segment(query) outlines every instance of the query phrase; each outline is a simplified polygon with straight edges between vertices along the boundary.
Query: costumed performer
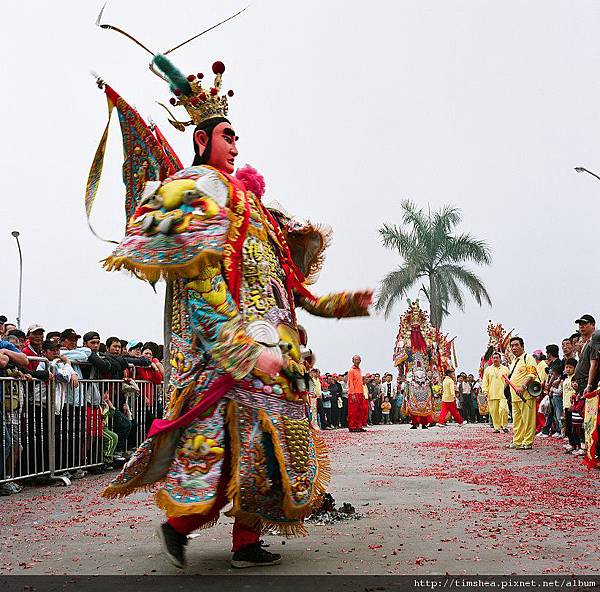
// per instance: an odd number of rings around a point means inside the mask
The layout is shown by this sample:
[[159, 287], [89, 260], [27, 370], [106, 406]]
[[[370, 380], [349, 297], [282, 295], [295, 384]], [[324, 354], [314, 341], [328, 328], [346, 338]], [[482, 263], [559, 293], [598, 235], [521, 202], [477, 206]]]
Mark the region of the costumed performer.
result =
[[233, 176], [238, 137], [227, 115], [228, 94], [222, 92], [223, 63], [213, 64], [214, 82], [203, 87], [203, 74], [185, 76], [165, 57], [157, 54], [152, 64], [171, 85], [171, 105], [185, 107], [190, 121], [169, 120], [180, 132], [193, 125], [193, 166], [176, 171], [161, 181], [148, 182], [127, 227], [126, 236], [103, 265], [109, 270], [124, 269], [149, 282], [167, 280], [166, 335], [170, 373], [164, 420], [155, 420], [144, 443], [102, 494], [107, 498], [121, 497], [150, 488], [156, 491], [156, 504], [165, 511], [167, 519], [157, 530], [166, 556], [176, 567], [184, 568], [187, 537], [192, 531], [214, 525], [223, 507], [232, 502], [226, 515], [234, 518], [232, 567], [264, 566], [279, 563], [280, 555], [263, 550], [258, 538], [266, 532], [289, 536], [306, 534], [302, 520], [318, 506], [329, 479], [329, 465], [324, 444], [310, 427], [305, 411], [307, 374], [301, 360], [306, 339], [296, 323], [296, 305], [315, 315], [336, 318], [367, 315], [372, 292], [342, 293], [316, 298], [307, 290], [308, 277], [319, 269], [326, 240], [319, 228], [290, 219], [280, 211], [270, 211], [261, 203], [265, 180], [248, 166]]
[[406, 394], [403, 404], [406, 410], [406, 414], [409, 415], [411, 423], [411, 429], [417, 429], [420, 424], [423, 429], [427, 429], [429, 425], [433, 423], [433, 398], [432, 387], [425, 370], [420, 361], [417, 361], [413, 368], [407, 375]]

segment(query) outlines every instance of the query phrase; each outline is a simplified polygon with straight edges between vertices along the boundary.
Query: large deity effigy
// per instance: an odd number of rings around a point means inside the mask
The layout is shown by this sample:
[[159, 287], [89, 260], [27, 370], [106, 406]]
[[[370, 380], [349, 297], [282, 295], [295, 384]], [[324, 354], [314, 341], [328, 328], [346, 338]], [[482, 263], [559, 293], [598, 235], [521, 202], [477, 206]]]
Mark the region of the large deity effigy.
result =
[[398, 370], [398, 382], [404, 385], [404, 397], [401, 412], [411, 417], [414, 425], [431, 423], [434, 409], [434, 393], [439, 392], [445, 369], [453, 366], [453, 340], [448, 340], [447, 336], [431, 325], [428, 314], [421, 308], [418, 300], [408, 300], [408, 309], [400, 318], [400, 323], [393, 356], [394, 364]]

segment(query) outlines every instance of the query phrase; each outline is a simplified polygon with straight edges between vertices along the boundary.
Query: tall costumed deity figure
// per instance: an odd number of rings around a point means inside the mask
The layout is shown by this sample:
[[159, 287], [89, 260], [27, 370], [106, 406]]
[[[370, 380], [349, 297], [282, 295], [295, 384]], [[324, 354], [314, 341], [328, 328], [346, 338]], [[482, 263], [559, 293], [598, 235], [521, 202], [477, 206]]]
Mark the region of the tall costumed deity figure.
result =
[[405, 393], [402, 405], [402, 413], [410, 418], [414, 430], [420, 425], [425, 429], [433, 422], [434, 403], [433, 398], [434, 371], [438, 374], [437, 360], [432, 347], [427, 343], [426, 336], [430, 335], [432, 330], [427, 313], [421, 309], [418, 300], [408, 300], [409, 309], [401, 316], [399, 330], [394, 351], [394, 364], [398, 369], [400, 382], [406, 382]]
[[[163, 55], [155, 55], [150, 67], [171, 85], [171, 105], [185, 108], [190, 119], [181, 122], [172, 115], [170, 121], [180, 132], [191, 126], [195, 156], [192, 166], [184, 168], [157, 127], [149, 128], [137, 113], [108, 86], [104, 86], [110, 109], [117, 106], [125, 148], [124, 177], [128, 196], [126, 236], [104, 262], [106, 270], [126, 270], [149, 283], [166, 280], [165, 334], [169, 372], [165, 418], [154, 421], [144, 442], [102, 494], [109, 498], [122, 497], [141, 490], [153, 489], [157, 505], [165, 511], [167, 519], [157, 530], [167, 558], [179, 568], [185, 565], [185, 548], [190, 532], [215, 525], [224, 506], [232, 504], [226, 515], [233, 517], [233, 567], [279, 564], [280, 556], [263, 549], [258, 538], [266, 532], [289, 536], [306, 534], [302, 520], [318, 506], [329, 479], [329, 465], [324, 444], [308, 424], [305, 402], [308, 376], [303, 361], [306, 351], [306, 332], [298, 326], [295, 310], [298, 306], [317, 316], [337, 318], [367, 315], [372, 292], [340, 293], [315, 298], [307, 288], [319, 271], [329, 237], [326, 229], [296, 220], [280, 206], [270, 209], [263, 204], [264, 179], [249, 165], [234, 173], [238, 139], [234, 126], [227, 117], [229, 92], [222, 92], [223, 62], [213, 64], [214, 82], [206, 84], [202, 73], [185, 76]], [[90, 172], [86, 204], [93, 202], [106, 142], [106, 131]]]
[[[507, 385], [505, 379], [509, 373], [508, 366], [513, 358], [509, 346], [513, 330], [507, 333], [501, 323], [495, 324], [490, 320], [487, 328], [488, 342], [485, 354], [481, 358], [479, 373], [481, 384], [480, 397], [485, 400], [485, 408], [488, 413], [495, 432], [508, 432], [508, 424], [510, 397], [504, 396]], [[483, 415], [481, 408], [480, 402], [480, 414]]]

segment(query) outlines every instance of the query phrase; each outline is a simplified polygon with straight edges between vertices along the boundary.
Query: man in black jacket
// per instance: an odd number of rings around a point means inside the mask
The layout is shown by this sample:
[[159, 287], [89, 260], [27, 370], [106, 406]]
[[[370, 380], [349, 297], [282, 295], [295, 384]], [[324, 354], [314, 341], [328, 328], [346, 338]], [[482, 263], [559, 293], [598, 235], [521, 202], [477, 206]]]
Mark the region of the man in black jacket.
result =
[[[119, 439], [116, 450], [116, 461], [126, 451], [128, 439], [133, 449], [140, 443], [135, 440], [137, 426], [139, 422], [138, 413], [132, 413], [127, 399], [123, 393], [123, 380], [128, 379], [127, 375], [130, 365], [141, 367], [148, 367], [151, 363], [146, 357], [131, 357], [121, 355], [122, 349], [121, 339], [115, 337], [109, 337], [106, 341], [106, 352], [103, 356], [99, 354], [100, 344], [100, 337], [98, 332], [90, 331], [83, 336], [84, 345], [90, 348], [92, 352], [88, 361], [87, 376], [84, 372], [84, 378], [103, 381], [102, 387], [103, 393], [107, 391], [116, 410], [111, 429], [118, 435]], [[96, 383], [90, 383], [92, 401], [101, 400], [101, 394]]]
[[342, 388], [337, 379], [337, 375], [333, 375], [329, 377], [329, 389], [331, 396], [331, 422], [333, 427], [337, 428], [341, 426], [341, 412], [343, 405]]

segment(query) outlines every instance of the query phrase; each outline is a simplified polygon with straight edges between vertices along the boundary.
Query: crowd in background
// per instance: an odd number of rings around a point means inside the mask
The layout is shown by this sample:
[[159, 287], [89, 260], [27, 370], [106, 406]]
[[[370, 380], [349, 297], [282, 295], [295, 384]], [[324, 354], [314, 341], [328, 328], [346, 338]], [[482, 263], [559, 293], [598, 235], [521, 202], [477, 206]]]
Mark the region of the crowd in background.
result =
[[[48, 332], [37, 323], [23, 332], [0, 315], [0, 448], [3, 460], [0, 477], [0, 495], [7, 495], [20, 491], [21, 484], [7, 479], [17, 478], [24, 459], [46, 466], [49, 452], [39, 450], [40, 440], [30, 435], [42, 433], [47, 417], [46, 398], [49, 384], [53, 384], [56, 439], [56, 467], [59, 472], [70, 452], [80, 444], [82, 432], [86, 442], [77, 452], [81, 466], [94, 464], [97, 471], [109, 470], [124, 463], [139, 441], [132, 437], [138, 422], [142, 437], [154, 418], [162, 415], [162, 401], [152, 401], [154, 390], [145, 389], [145, 385], [162, 385], [164, 378], [163, 347], [155, 343], [109, 337], [103, 341], [97, 331], [89, 331], [81, 335], [71, 328]], [[591, 315], [584, 315], [577, 321], [578, 331], [562, 340], [561, 345], [551, 344], [533, 352], [536, 378], [541, 386], [541, 395], [535, 401], [535, 430], [539, 438], [551, 437], [563, 444], [565, 453], [585, 457], [587, 466], [598, 466], [596, 447], [587, 453], [583, 426], [586, 420], [586, 401], [593, 398], [599, 382], [600, 334]], [[502, 399], [495, 407], [489, 375], [494, 373], [511, 378], [511, 365], [502, 352], [495, 352], [481, 379], [472, 374], [451, 372], [456, 404], [462, 423], [487, 423], [496, 432], [508, 432], [508, 422], [513, 419], [514, 397], [497, 395]], [[348, 373], [322, 373], [313, 367], [307, 401], [308, 415], [313, 428], [327, 430], [348, 427]], [[363, 375], [364, 398], [368, 405], [368, 425], [409, 423], [410, 419], [403, 405], [407, 390], [407, 381], [395, 379], [392, 374], [375, 372]], [[139, 395], [145, 405], [144, 417], [134, 418], [130, 408], [131, 393]], [[439, 416], [443, 398], [441, 385], [434, 385], [435, 414], [432, 424], [444, 425]], [[80, 468], [62, 473], [71, 478], [82, 478], [86, 472]], [[19, 378], [19, 389], [12, 388], [1, 378]], [[97, 387], [103, 380], [111, 387]], [[528, 444], [517, 448], [529, 449], [533, 445]], [[490, 414], [488, 408], [501, 410]]]
[[[53, 454], [56, 469], [69, 478], [82, 478], [86, 473], [80, 468], [61, 471], [63, 467], [95, 465], [95, 471], [111, 470], [114, 465], [124, 463], [138, 442], [134, 436], [137, 431], [143, 434], [153, 419], [162, 415], [162, 402], [154, 399], [155, 385], [162, 385], [164, 377], [163, 347], [155, 343], [109, 337], [103, 341], [97, 331], [88, 331], [82, 336], [72, 328], [47, 332], [40, 324], [33, 324], [23, 332], [0, 315], [0, 446], [3, 462], [0, 468], [0, 481], [16, 478], [33, 467], [42, 473], [48, 467], [49, 455]], [[48, 423], [48, 410], [51, 405], [55, 411], [55, 451], [48, 450], [48, 436], [44, 437]], [[0, 482], [0, 496], [15, 493], [22, 489], [18, 481]], [[131, 407], [134, 400], [143, 402], [144, 414], [134, 416]]]
[[[598, 455], [598, 395], [600, 347], [600, 331], [596, 331], [596, 323], [593, 315], [585, 314], [575, 321], [578, 330], [561, 340], [561, 345], [554, 343], [528, 354], [523, 341], [520, 337], [511, 337], [509, 348], [506, 352], [495, 351], [483, 375], [485, 383], [493, 374], [503, 379], [501, 391], [506, 392], [506, 412], [502, 418], [496, 418], [494, 427], [507, 431], [509, 417], [513, 422], [513, 441], [507, 447], [522, 450], [532, 450], [536, 438], [551, 438], [562, 445], [565, 453], [582, 458], [589, 468], [600, 466]], [[521, 375], [530, 375], [529, 387], [516, 392], [514, 383], [510, 388], [504, 383], [514, 381], [520, 369], [524, 370]], [[522, 426], [522, 434], [516, 434]]]
[[[309, 394], [309, 414], [313, 427], [327, 430], [348, 427], [348, 372], [332, 373], [328, 372], [322, 373], [318, 368], [313, 368], [310, 373], [313, 379]], [[368, 426], [388, 424], [404, 424], [410, 422], [410, 418], [403, 406], [407, 385], [407, 380], [398, 381], [390, 372], [379, 373], [367, 373], [363, 376], [364, 396], [368, 403]], [[456, 382], [456, 395], [457, 405], [465, 421], [472, 423], [484, 423], [488, 421], [488, 412], [481, 413], [479, 397], [481, 393], [480, 382], [473, 374], [459, 373]], [[434, 400], [439, 403], [441, 399], [441, 390], [434, 389]]]
[[[600, 380], [600, 335], [593, 316], [586, 313], [576, 321], [578, 331], [561, 340], [561, 346], [552, 343], [527, 355], [523, 340], [519, 337], [512, 337], [509, 351], [493, 351], [482, 368], [480, 377], [473, 374], [460, 373], [456, 375], [453, 369], [448, 369], [444, 378], [451, 386], [452, 394], [445, 396], [441, 385], [431, 384], [435, 410], [430, 423], [444, 428], [447, 408], [442, 402], [454, 403], [459, 414], [454, 417], [455, 423], [487, 423], [495, 433], [509, 433], [509, 421], [513, 422], [514, 441], [507, 447], [525, 450], [532, 450], [534, 438], [552, 438], [561, 444], [566, 454], [584, 458], [587, 467], [599, 467], [600, 416], [597, 412], [599, 395], [597, 391]], [[348, 373], [322, 373], [316, 368], [311, 370], [312, 384], [309, 395], [309, 417], [314, 428], [327, 430], [348, 427]], [[368, 403], [368, 425], [409, 423], [410, 419], [403, 405], [407, 392], [407, 380], [397, 380], [389, 373], [373, 373], [363, 375], [364, 398]], [[516, 381], [515, 369], [522, 363], [523, 376], [531, 375], [533, 389], [511, 389], [505, 379]], [[528, 393], [537, 390], [534, 396]], [[522, 429], [523, 434], [515, 434]]]

